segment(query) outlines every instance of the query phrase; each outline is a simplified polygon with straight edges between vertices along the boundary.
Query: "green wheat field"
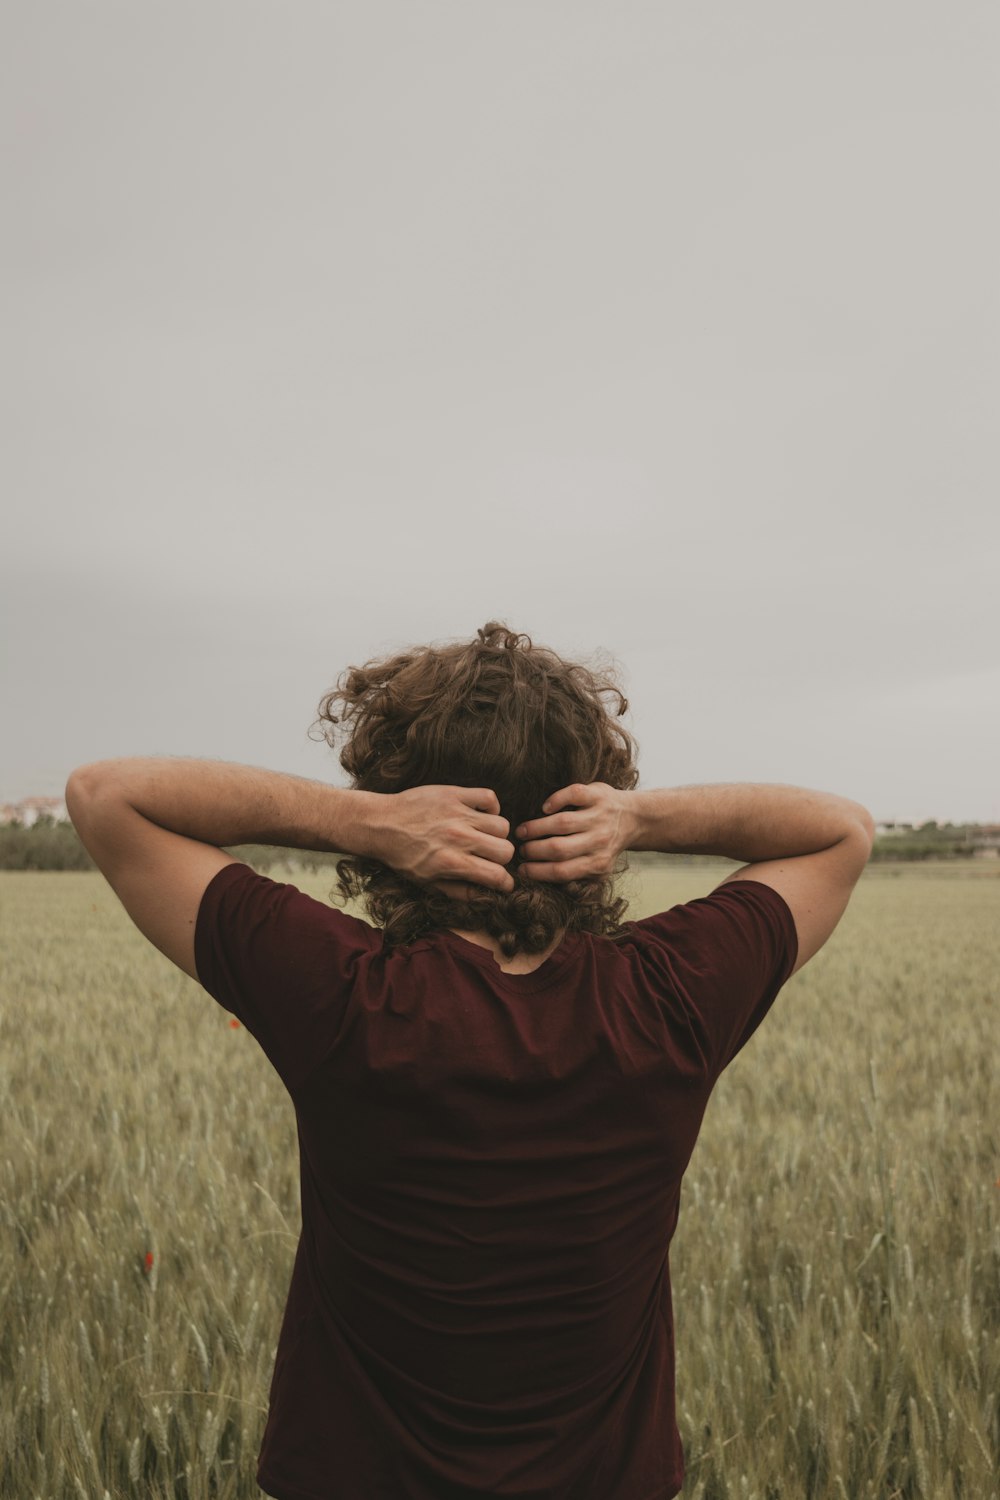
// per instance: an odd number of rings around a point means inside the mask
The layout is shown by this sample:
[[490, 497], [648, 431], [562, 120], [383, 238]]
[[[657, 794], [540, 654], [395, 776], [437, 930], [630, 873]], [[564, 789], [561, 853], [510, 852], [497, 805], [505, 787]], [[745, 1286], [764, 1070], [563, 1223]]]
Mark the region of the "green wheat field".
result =
[[[687, 1177], [671, 1259], [678, 1340], [678, 1416], [689, 1462], [684, 1500], [989, 1500], [997, 1494], [1000, 1420], [1000, 869], [983, 863], [868, 868], [830, 944], [786, 986], [766, 1023], [718, 1083]], [[293, 1107], [253, 1039], [137, 933], [99, 874], [1, 873], [3, 981], [0, 1040], [0, 1495], [5, 1500], [234, 1500], [260, 1496], [254, 1478], [275, 1345], [298, 1232], [297, 1162]], [[632, 918], [708, 892], [724, 869], [695, 865], [645, 867], [623, 879]], [[321, 898], [332, 885], [330, 873], [292, 877], [273, 871]]]

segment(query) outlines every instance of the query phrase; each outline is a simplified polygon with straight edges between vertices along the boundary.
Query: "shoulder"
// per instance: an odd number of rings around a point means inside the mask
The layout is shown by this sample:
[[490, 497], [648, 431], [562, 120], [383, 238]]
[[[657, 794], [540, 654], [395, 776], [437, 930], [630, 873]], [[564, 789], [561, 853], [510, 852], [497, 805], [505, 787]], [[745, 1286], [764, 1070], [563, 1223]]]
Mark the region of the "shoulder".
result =
[[681, 1007], [700, 1040], [701, 1049], [712, 1076], [717, 1076], [753, 1034], [794, 968], [798, 948], [793, 915], [781, 896], [769, 886], [753, 881], [733, 881], [707, 894], [632, 924], [648, 975], [664, 994], [669, 994]]
[[206, 888], [198, 915], [195, 938], [197, 977], [202, 987], [254, 1035], [290, 1090], [298, 1088], [351, 1024], [352, 999], [382, 941], [381, 933], [360, 919], [336, 909], [287, 882], [276, 881], [242, 864], [220, 870]]
[[674, 942], [683, 945], [701, 942], [717, 943], [729, 935], [746, 939], [766, 934], [794, 947], [796, 938], [795, 922], [788, 904], [773, 887], [751, 880], [740, 880], [721, 885], [708, 893], [626, 924], [637, 941], [649, 943]]
[[196, 959], [204, 958], [214, 945], [252, 947], [259, 959], [270, 947], [293, 948], [301, 955], [303, 945], [344, 948], [360, 952], [373, 952], [382, 947], [382, 933], [360, 918], [336, 908], [288, 882], [277, 881], [239, 862], [223, 867], [206, 886], [199, 908], [195, 936]]

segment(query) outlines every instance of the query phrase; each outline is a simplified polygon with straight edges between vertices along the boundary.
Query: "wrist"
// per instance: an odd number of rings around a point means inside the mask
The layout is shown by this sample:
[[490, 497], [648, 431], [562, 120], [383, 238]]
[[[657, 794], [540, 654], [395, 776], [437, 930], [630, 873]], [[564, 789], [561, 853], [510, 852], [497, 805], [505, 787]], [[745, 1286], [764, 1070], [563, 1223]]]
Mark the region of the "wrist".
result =
[[651, 849], [651, 814], [648, 791], [633, 790], [622, 794], [626, 817], [625, 833], [627, 840], [623, 848], [639, 851]]
[[335, 831], [335, 841], [340, 852], [384, 862], [388, 829], [387, 805], [392, 794], [381, 794], [359, 789], [333, 788], [336, 795], [331, 821]]

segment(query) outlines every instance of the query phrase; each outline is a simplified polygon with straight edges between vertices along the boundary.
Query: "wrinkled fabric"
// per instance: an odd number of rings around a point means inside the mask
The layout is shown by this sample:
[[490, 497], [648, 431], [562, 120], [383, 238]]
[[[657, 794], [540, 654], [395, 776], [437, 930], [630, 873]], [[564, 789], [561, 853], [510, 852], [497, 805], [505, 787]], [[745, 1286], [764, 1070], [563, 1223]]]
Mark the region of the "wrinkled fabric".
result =
[[204, 892], [196, 924], [195, 957], [201, 985], [253, 1033], [285, 1084], [296, 1110], [300, 1159], [302, 1226], [277, 1353], [258, 1471], [260, 1488], [282, 1500], [667, 1500], [681, 1490], [684, 1458], [675, 1418], [674, 1345], [668, 1250], [677, 1223], [681, 1184], [715, 1080], [760, 1024], [795, 964], [797, 943], [792, 914], [774, 889], [752, 880], [732, 880], [705, 897], [627, 925], [621, 940], [570, 932], [542, 966], [527, 975], [504, 974], [488, 949], [443, 931], [391, 953], [372, 926], [235, 862], [221, 869]]

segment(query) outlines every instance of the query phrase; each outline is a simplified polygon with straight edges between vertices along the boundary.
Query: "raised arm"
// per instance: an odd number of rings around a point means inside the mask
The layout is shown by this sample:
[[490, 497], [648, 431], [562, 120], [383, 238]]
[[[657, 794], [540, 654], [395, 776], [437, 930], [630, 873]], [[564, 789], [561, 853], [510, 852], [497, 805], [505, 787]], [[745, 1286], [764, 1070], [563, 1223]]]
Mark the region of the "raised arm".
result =
[[504, 867], [515, 852], [492, 790], [433, 786], [384, 795], [334, 787], [280, 773], [222, 762], [153, 757], [112, 760], [82, 766], [71, 774], [66, 789], [67, 810], [84, 844], [140, 931], [169, 958], [195, 979], [194, 932], [200, 901], [211, 878], [232, 859], [222, 846], [262, 843], [367, 856], [392, 866], [417, 882], [436, 882], [449, 891], [455, 881], [511, 890], [514, 879]]
[[837, 925], [869, 857], [874, 833], [872, 816], [861, 804], [835, 794], [776, 784], [715, 784], [625, 792], [599, 783], [567, 787], [549, 798], [542, 808], [546, 815], [517, 829], [526, 874], [541, 880], [571, 880], [612, 871], [624, 849], [713, 854], [749, 862], [725, 880], [750, 879], [772, 886], [790, 906], [800, 943], [796, 971], [818, 951]]

